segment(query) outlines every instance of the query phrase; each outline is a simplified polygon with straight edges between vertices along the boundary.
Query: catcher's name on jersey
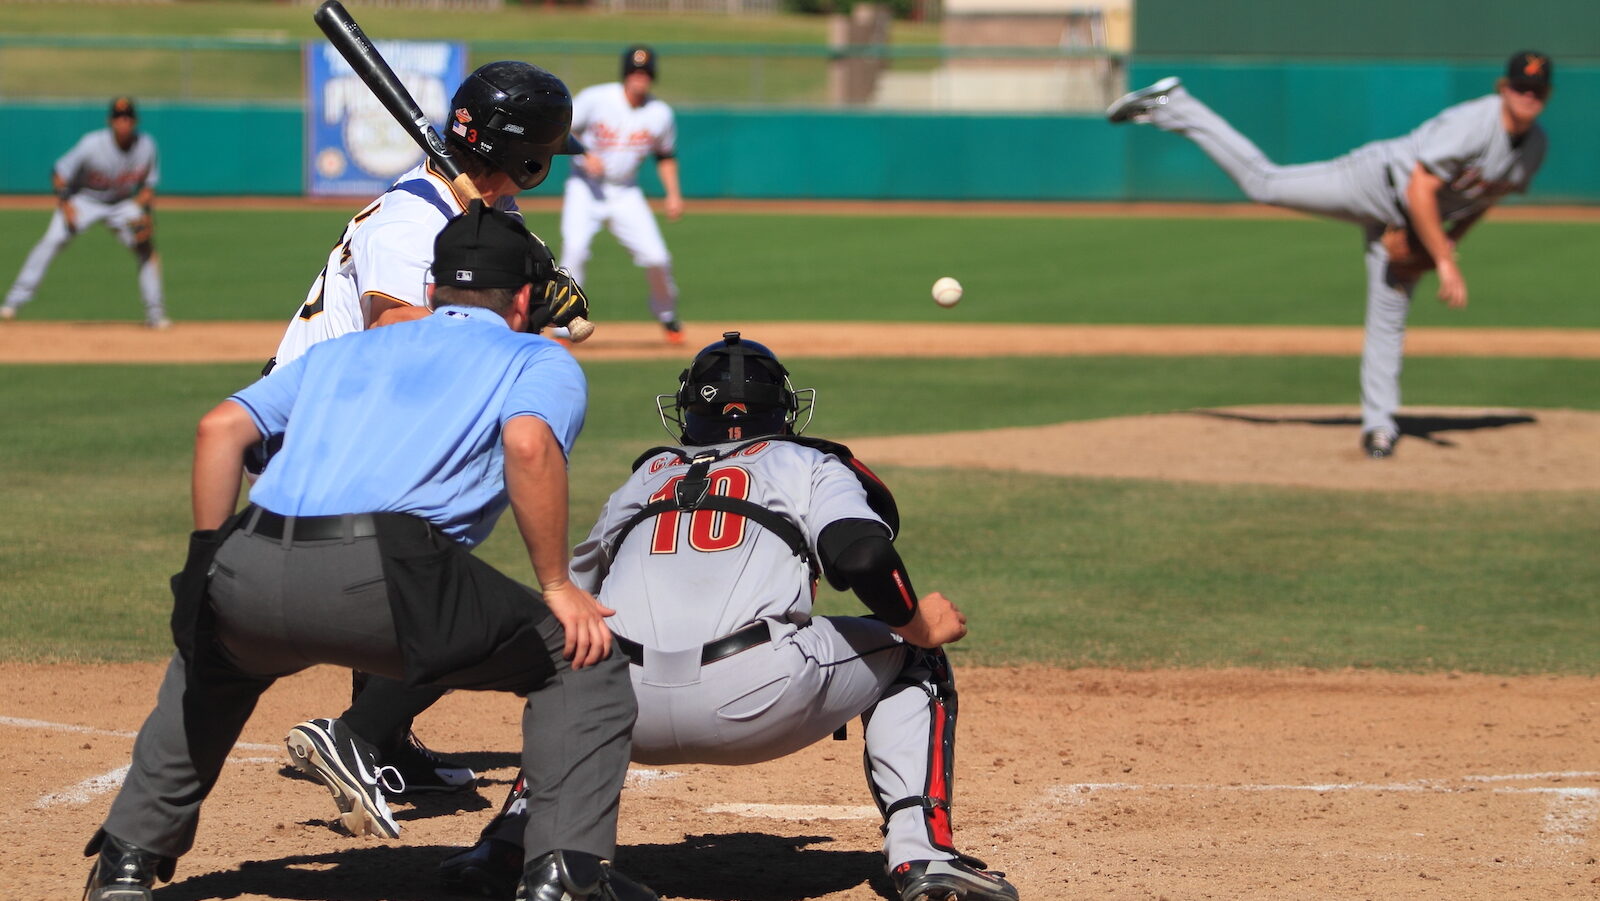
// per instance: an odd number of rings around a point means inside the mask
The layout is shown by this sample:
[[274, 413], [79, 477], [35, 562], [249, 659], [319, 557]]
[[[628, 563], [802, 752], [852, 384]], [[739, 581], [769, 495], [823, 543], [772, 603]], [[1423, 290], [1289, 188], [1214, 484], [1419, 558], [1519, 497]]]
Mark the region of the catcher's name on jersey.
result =
[[[651, 460], [647, 468], [648, 473], [654, 474], [664, 469], [676, 467], [689, 467], [693, 461], [692, 455], [688, 457], [679, 457], [669, 453]], [[751, 457], [770, 446], [771, 442], [767, 441], [760, 441], [719, 458], [719, 462], [723, 462], [741, 457]]]

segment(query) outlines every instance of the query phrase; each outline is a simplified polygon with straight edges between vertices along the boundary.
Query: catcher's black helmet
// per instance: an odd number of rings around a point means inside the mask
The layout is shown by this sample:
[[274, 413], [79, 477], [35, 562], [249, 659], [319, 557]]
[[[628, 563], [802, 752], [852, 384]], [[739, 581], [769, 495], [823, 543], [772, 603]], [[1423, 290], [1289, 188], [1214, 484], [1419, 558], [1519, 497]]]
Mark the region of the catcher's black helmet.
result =
[[548, 176], [552, 155], [584, 152], [582, 146], [570, 136], [572, 97], [566, 85], [553, 74], [537, 66], [517, 61], [500, 61], [483, 65], [466, 78], [453, 96], [448, 139], [507, 174], [524, 190], [537, 186]]
[[[705, 445], [750, 439], [766, 435], [797, 434], [805, 428], [794, 425], [802, 410], [809, 414], [813, 404], [815, 389], [793, 389], [786, 369], [766, 345], [743, 339], [738, 331], [724, 333], [723, 339], [702, 349], [679, 378], [679, 387], [675, 394], [657, 396], [664, 425], [669, 419], [678, 425], [681, 440], [688, 445]], [[665, 400], [672, 400], [673, 414], [666, 413]]]

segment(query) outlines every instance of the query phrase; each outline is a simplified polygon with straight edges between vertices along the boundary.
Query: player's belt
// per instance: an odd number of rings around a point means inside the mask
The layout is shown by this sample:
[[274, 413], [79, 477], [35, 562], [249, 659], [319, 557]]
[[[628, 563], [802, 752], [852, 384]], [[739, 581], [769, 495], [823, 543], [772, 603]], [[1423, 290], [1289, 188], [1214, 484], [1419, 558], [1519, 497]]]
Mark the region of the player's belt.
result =
[[[732, 656], [748, 649], [771, 641], [770, 630], [765, 622], [756, 622], [703, 645], [700, 662], [704, 665]], [[621, 636], [614, 636], [615, 641], [633, 665], [642, 666], [645, 650], [643, 646]]]
[[282, 539], [286, 533], [295, 541], [313, 541], [371, 537], [377, 534], [376, 520], [371, 514], [356, 514], [302, 517], [286, 517], [255, 506], [246, 516], [240, 531], [272, 539]]

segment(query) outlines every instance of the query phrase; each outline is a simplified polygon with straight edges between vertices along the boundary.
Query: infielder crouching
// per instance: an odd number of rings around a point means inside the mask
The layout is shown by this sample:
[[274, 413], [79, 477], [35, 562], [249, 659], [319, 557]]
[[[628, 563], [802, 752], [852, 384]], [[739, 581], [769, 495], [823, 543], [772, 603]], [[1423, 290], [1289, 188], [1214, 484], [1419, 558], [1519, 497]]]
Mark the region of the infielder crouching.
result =
[[[574, 552], [572, 579], [618, 612], [609, 622], [628, 657], [639, 709], [632, 747], [635, 762], [744, 764], [776, 759], [824, 739], [859, 715], [865, 722], [865, 755], [871, 790], [886, 821], [884, 850], [891, 879], [902, 900], [1015, 901], [1015, 887], [956, 849], [951, 818], [957, 692], [941, 645], [966, 635], [965, 616], [939, 592], [917, 599], [893, 542], [899, 519], [889, 490], [840, 444], [799, 437], [800, 396], [771, 350], [732, 331], [694, 357], [660, 415], [677, 424], [682, 447], [656, 447], [637, 459], [632, 477], [610, 497], [590, 535]], [[493, 896], [510, 897], [522, 855], [518, 842], [529, 814], [519, 780], [500, 815], [487, 826], [478, 844], [441, 864], [445, 881]], [[821, 574], [837, 589], [852, 589], [876, 617], [812, 617], [814, 581]]]

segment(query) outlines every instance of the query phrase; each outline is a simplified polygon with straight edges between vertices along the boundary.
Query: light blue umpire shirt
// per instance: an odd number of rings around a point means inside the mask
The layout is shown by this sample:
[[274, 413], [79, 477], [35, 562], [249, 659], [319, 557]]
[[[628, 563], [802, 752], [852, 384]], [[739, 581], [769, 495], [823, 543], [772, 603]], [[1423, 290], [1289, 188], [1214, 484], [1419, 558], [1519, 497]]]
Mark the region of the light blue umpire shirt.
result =
[[512, 331], [504, 319], [488, 309], [446, 305], [429, 317], [342, 336], [313, 346], [306, 354], [228, 398], [246, 409], [262, 435], [284, 432], [284, 444], [249, 493], [252, 503], [286, 517], [392, 512], [424, 518], [470, 548], [485, 539], [507, 505], [501, 427], [512, 418], [532, 414], [548, 424], [566, 455], [582, 429], [586, 407], [586, 379], [570, 353], [551, 339]]

